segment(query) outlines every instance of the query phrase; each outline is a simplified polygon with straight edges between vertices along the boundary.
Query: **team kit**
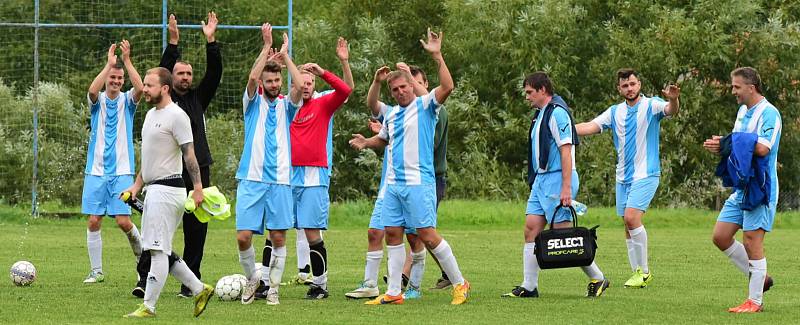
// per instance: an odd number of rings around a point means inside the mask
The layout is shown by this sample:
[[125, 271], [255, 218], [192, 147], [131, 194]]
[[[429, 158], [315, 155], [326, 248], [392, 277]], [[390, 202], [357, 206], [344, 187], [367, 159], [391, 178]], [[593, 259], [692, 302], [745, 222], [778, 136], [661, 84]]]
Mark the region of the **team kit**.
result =
[[[130, 59], [131, 45], [126, 39], [109, 47], [106, 65], [89, 86], [87, 98], [92, 116], [81, 211], [88, 216], [87, 243], [91, 270], [84, 283], [103, 283], [101, 223], [104, 216], [112, 218], [127, 237], [137, 262], [138, 280], [131, 294], [144, 299], [137, 309], [124, 317], [155, 317], [156, 305], [169, 273], [182, 283], [180, 296], [194, 299], [194, 317], [203, 313], [215, 289], [199, 279], [208, 224], [183, 208], [187, 202], [199, 207], [212, 197], [209, 166], [213, 163], [205, 131], [205, 113], [220, 83], [223, 69], [221, 51], [215, 37], [218, 19], [211, 11], [201, 27], [206, 40], [206, 72], [195, 87], [191, 63], [181, 60], [177, 19], [169, 16], [169, 42], [159, 65], [140, 76]], [[297, 274], [290, 282], [308, 285], [307, 299], [328, 299], [328, 254], [322, 232], [328, 229], [329, 192], [333, 155], [332, 132], [335, 112], [347, 102], [355, 86], [350, 68], [347, 40], [337, 39], [335, 53], [341, 64], [342, 78], [312, 62], [296, 66], [288, 52], [289, 38], [284, 32], [281, 47], [273, 48], [272, 26], [266, 23], [260, 29], [263, 45], [250, 71], [242, 95], [244, 143], [236, 175], [237, 182], [235, 211], [239, 260], [246, 280], [241, 296], [242, 305], [261, 298], [269, 305], [280, 305], [279, 294], [287, 257], [286, 238], [288, 230], [296, 230]], [[616, 213], [623, 221], [631, 275], [623, 287], [644, 288], [652, 284], [654, 275], [648, 263], [648, 234], [642, 221], [660, 182], [659, 125], [680, 113], [680, 87], [671, 83], [662, 90], [663, 98], [643, 96], [639, 72], [625, 67], [614, 76], [622, 100], [589, 121], [577, 124], [565, 99], [555, 93], [549, 74], [535, 71], [523, 80], [524, 96], [534, 110], [527, 139], [529, 196], [525, 211], [522, 282], [504, 294], [503, 298], [537, 298], [540, 270], [555, 267], [546, 259], [591, 254], [576, 265], [588, 276], [586, 297], [600, 297], [611, 285], [593, 256], [594, 228], [583, 236], [551, 236], [579, 229], [573, 206], [580, 185], [574, 154], [581, 137], [610, 131], [616, 153]], [[446, 190], [446, 149], [448, 117], [444, 104], [455, 87], [441, 50], [444, 34], [428, 30], [421, 46], [436, 64], [439, 85], [431, 88], [424, 70], [399, 61], [393, 69], [385, 65], [376, 70], [366, 98], [371, 136], [354, 134], [348, 143], [354, 150], [379, 149], [384, 150], [378, 194], [368, 227], [368, 245], [363, 281], [345, 297], [365, 300], [367, 305], [403, 304], [407, 299], [420, 299], [426, 258], [430, 254], [442, 273], [433, 289], [451, 289], [453, 305], [465, 304], [469, 298], [471, 284], [461, 272], [453, 249], [437, 231], [437, 210]], [[781, 114], [762, 94], [761, 77], [754, 68], [742, 67], [731, 71], [731, 91], [740, 105], [733, 130], [728, 136], [713, 135], [702, 144], [706, 150], [721, 157], [716, 174], [735, 190], [725, 202], [714, 227], [713, 242], [749, 280], [747, 299], [740, 305], [727, 309], [733, 313], [762, 312], [764, 293], [775, 283], [768, 274], [763, 245], [765, 234], [772, 230], [778, 198], [777, 158], [781, 134]], [[141, 167], [136, 172], [132, 121], [142, 98], [149, 106], [141, 131]], [[131, 220], [131, 208], [120, 197], [135, 197], [145, 190], [140, 231]], [[183, 223], [184, 256], [172, 252], [173, 236]], [[386, 291], [380, 293], [378, 274], [385, 248], [387, 255]], [[256, 262], [253, 235], [266, 235], [260, 266]], [[382, 85], [388, 86], [394, 105], [380, 99]], [[284, 69], [291, 78], [288, 94], [282, 92]], [[315, 92], [317, 78], [322, 79], [332, 90]], [[126, 72], [133, 88], [122, 91]], [[740, 229], [744, 235], [741, 243], [734, 237]]]

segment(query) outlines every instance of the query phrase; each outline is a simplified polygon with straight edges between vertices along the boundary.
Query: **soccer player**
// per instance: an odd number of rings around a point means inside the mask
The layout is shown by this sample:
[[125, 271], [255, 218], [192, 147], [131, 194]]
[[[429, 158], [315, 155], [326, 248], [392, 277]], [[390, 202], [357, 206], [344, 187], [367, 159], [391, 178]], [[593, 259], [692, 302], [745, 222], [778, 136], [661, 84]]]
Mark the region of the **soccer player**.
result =
[[[205, 113], [215, 94], [222, 78], [222, 59], [220, 47], [216, 40], [215, 36], [218, 20], [215, 12], [211, 11], [207, 15], [207, 20], [202, 22], [202, 30], [207, 42], [206, 47], [207, 62], [205, 75], [196, 88], [192, 88], [193, 76], [193, 70], [191, 65], [184, 61], [180, 61], [181, 52], [178, 46], [179, 36], [177, 21], [174, 15], [170, 15], [168, 23], [169, 42], [161, 58], [160, 66], [172, 71], [172, 79], [174, 83], [170, 88], [171, 96], [179, 107], [189, 116], [190, 120], [196, 157], [200, 167], [200, 174], [203, 187], [210, 187], [210, 166], [213, 162], [210, 152], [206, 135]], [[184, 247], [184, 260], [195, 275], [201, 278], [200, 267], [202, 260], [208, 224], [200, 222], [192, 213], [185, 213], [183, 217]], [[187, 193], [191, 190], [191, 180], [188, 172], [185, 168], [182, 173]], [[135, 296], [140, 296], [146, 283], [142, 277], [133, 292]], [[182, 286], [178, 297], [191, 297], [191, 292], [186, 286]], [[139, 269], [147, 270], [148, 266], [139, 266]], [[150, 259], [140, 259], [145, 262]]]
[[677, 115], [680, 109], [679, 104], [680, 88], [675, 85], [668, 85], [662, 92], [668, 102], [656, 97], [650, 98], [641, 94], [641, 83], [638, 72], [625, 68], [617, 71], [617, 88], [624, 102], [611, 106], [591, 122], [580, 123], [576, 127], [579, 136], [595, 134], [611, 128], [618, 159], [616, 170], [616, 206], [617, 214], [624, 219], [626, 241], [630, 266], [634, 273], [623, 285], [630, 288], [644, 288], [653, 280], [648, 263], [648, 237], [642, 219], [658, 187], [661, 173], [659, 150], [659, 141], [660, 123], [663, 118]]
[[[779, 192], [777, 169], [777, 160], [782, 128], [782, 120], [779, 111], [762, 95], [762, 83], [759, 73], [752, 67], [742, 67], [731, 71], [732, 93], [740, 105], [733, 131], [757, 134], [757, 140], [753, 152], [754, 157], [766, 157], [768, 161], [768, 171], [771, 182], [768, 204], [762, 204], [750, 210], [743, 209], [740, 205], [746, 195], [742, 190], [736, 189], [725, 202], [715, 225], [713, 233], [713, 242], [749, 280], [749, 298], [741, 305], [729, 308], [729, 312], [738, 313], [748, 313], [761, 312], [763, 308], [763, 292], [768, 290], [773, 284], [773, 280], [767, 274], [767, 265], [763, 245], [765, 234], [772, 230]], [[720, 154], [720, 136], [713, 136], [704, 142], [704, 148], [715, 154]], [[733, 238], [740, 229], [743, 231], [743, 244]]]
[[[526, 98], [537, 111], [529, 136], [529, 170], [533, 170], [534, 177], [527, 205], [524, 235], [525, 243], [523, 251], [523, 283], [502, 297], [533, 298], [538, 297], [538, 277], [540, 268], [534, 254], [536, 237], [550, 222], [554, 228], [565, 228], [572, 227], [572, 217], [568, 209], [556, 209], [560, 206], [564, 207], [569, 206], [577, 194], [579, 186], [579, 178], [576, 170], [574, 148], [577, 143], [573, 120], [566, 104], [560, 96], [554, 95], [552, 82], [545, 72], [536, 72], [527, 76], [523, 84]], [[594, 261], [590, 266], [580, 267], [590, 279], [587, 289], [586, 297], [597, 297], [603, 294], [610, 284]]]
[[[115, 219], [118, 226], [126, 235], [137, 261], [142, 253], [140, 233], [130, 218], [131, 208], [117, 198], [122, 190], [133, 184], [135, 166], [132, 131], [134, 115], [142, 93], [142, 80], [132, 63], [130, 57], [130, 43], [124, 39], [120, 45], [122, 56], [120, 61], [116, 54], [117, 45], [113, 44], [109, 47], [106, 64], [90, 85], [87, 95], [91, 114], [91, 129], [82, 197], [82, 213], [88, 214], [87, 244], [91, 270], [83, 283], [97, 283], [105, 281], [102, 266], [102, 246], [101, 229], [102, 217], [107, 215]], [[125, 81], [124, 75], [126, 69], [129, 73], [133, 88], [126, 92], [120, 91]], [[105, 84], [105, 91], [100, 91]]]
[[141, 169], [133, 185], [122, 192], [130, 192], [134, 198], [146, 184], [147, 189], [142, 216], [142, 234], [143, 250], [150, 250], [151, 266], [146, 279], [148, 283], [145, 290], [144, 301], [137, 310], [124, 316], [136, 318], [154, 317], [157, 300], [166, 281], [167, 273], [173, 274], [183, 285], [189, 288], [194, 296], [194, 317], [198, 316], [205, 310], [207, 303], [213, 292], [213, 287], [201, 282], [182, 260], [176, 260], [171, 267], [167, 259], [172, 250], [172, 239], [181, 219], [187, 197], [182, 176], [183, 164], [190, 175], [193, 191], [191, 199], [198, 208], [203, 200], [203, 188], [200, 177], [200, 169], [195, 156], [189, 117], [171, 98], [172, 76], [168, 69], [159, 67], [148, 70], [144, 80], [143, 92], [147, 103], [155, 106], [147, 112], [142, 128]]
[[[385, 150], [382, 164], [381, 179], [378, 194], [370, 220], [368, 231], [368, 250], [366, 254], [366, 261], [364, 278], [359, 287], [345, 294], [346, 297], [355, 299], [364, 298], [374, 298], [380, 295], [377, 283], [378, 271], [383, 255], [383, 242], [385, 235], [384, 227], [381, 223], [381, 213], [386, 186], [385, 179], [388, 160], [388, 151]], [[421, 297], [420, 285], [423, 274], [426, 254], [424, 246], [419, 239], [414, 229], [406, 227], [405, 231], [412, 253], [407, 255], [406, 263], [409, 271], [403, 270], [404, 279], [408, 278], [411, 286], [403, 294], [404, 299], [415, 299]], [[372, 102], [376, 107], [378, 112], [372, 111], [372, 118], [369, 125], [374, 134], [379, 134], [382, 125], [379, 121], [383, 120], [389, 107], [376, 98], [372, 98]], [[429, 92], [420, 81], [413, 84], [414, 94], [418, 96], [423, 96]], [[377, 70], [374, 80], [385, 80], [391, 69], [385, 66]], [[406, 78], [413, 79], [411, 67], [402, 62], [397, 64], [398, 71], [406, 73]], [[370, 95], [377, 97], [380, 90], [373, 90], [373, 87], [379, 87], [381, 81], [373, 82]]]
[[[293, 197], [296, 222], [295, 227], [304, 230], [309, 246], [311, 268], [314, 279], [306, 295], [306, 299], [323, 299], [328, 297], [327, 284], [327, 251], [321, 233], [328, 225], [330, 169], [327, 140], [331, 118], [346, 100], [353, 89], [332, 73], [323, 69], [315, 63], [306, 63], [301, 71], [302, 87], [293, 87], [290, 92], [291, 97], [302, 95], [302, 105], [297, 107], [290, 128]], [[320, 77], [333, 88], [333, 92], [313, 98], [315, 77]]]
[[[290, 113], [286, 98], [280, 95], [281, 68], [278, 63], [270, 60], [269, 55], [272, 43], [272, 26], [265, 22], [261, 29], [264, 45], [249, 75], [243, 103], [245, 130], [245, 143], [236, 177], [239, 181], [237, 192], [236, 217], [237, 225], [237, 238], [239, 249], [239, 261], [244, 270], [244, 274], [248, 281], [241, 298], [242, 304], [250, 304], [254, 300], [256, 291], [262, 280], [262, 269], [256, 269], [255, 254], [252, 244], [252, 234], [263, 234], [265, 226], [269, 230], [270, 250], [264, 258], [269, 261], [264, 266], [269, 282], [265, 297], [269, 305], [279, 305], [278, 290], [284, 269], [286, 256], [285, 240], [286, 230], [293, 227], [290, 150], [289, 135]], [[288, 36], [284, 33], [284, 42], [281, 49], [276, 55], [284, 61], [293, 77], [294, 82], [299, 86], [301, 79], [298, 70], [288, 55]], [[299, 104], [300, 96], [291, 100]], [[262, 95], [258, 94], [260, 84]]]
[[[354, 134], [349, 144], [357, 149], [386, 147], [388, 162], [385, 180], [386, 186], [381, 214], [381, 222], [385, 229], [389, 271], [388, 289], [385, 294], [366, 303], [372, 305], [401, 304], [405, 301], [401, 294], [401, 277], [405, 251], [402, 234], [404, 227], [414, 228], [425, 245], [438, 259], [454, 286], [452, 304], [462, 304], [467, 301], [470, 285], [463, 277], [449, 244], [436, 232], [435, 183], [433, 164], [433, 141], [438, 110], [455, 87], [441, 52], [442, 34], [432, 33], [429, 28], [426, 41], [420, 40], [425, 50], [430, 53], [438, 67], [440, 85], [424, 96], [415, 96], [413, 90], [414, 81], [404, 72], [392, 72], [384, 76], [398, 105], [387, 109], [383, 126], [379, 134], [368, 139], [359, 134]], [[368, 98], [370, 108], [375, 108], [383, 76], [373, 81]]]

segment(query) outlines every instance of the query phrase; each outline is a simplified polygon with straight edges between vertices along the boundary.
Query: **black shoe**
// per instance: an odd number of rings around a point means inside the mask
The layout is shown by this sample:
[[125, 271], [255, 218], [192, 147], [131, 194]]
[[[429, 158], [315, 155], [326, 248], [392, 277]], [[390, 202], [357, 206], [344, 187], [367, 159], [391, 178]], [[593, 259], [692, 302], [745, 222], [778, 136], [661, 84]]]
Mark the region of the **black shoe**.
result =
[[190, 289], [188, 287], [182, 286], [181, 287], [180, 291], [177, 295], [178, 297], [183, 298], [189, 298], [194, 296]]
[[774, 284], [773, 278], [769, 277], [771, 276], [766, 276], [763, 287], [763, 292], [767, 292]]
[[146, 286], [146, 281], [137, 281], [136, 287], [132, 290], [131, 294], [136, 297], [142, 299], [140, 298], [144, 298]]
[[259, 284], [259, 286], [256, 290], [255, 295], [255, 299], [258, 300], [262, 299], [266, 299], [270, 286], [267, 286], [262, 280]]
[[[402, 290], [405, 290], [409, 282], [409, 278], [404, 274], [402, 276]], [[384, 275], [383, 278], [385, 284], [388, 284], [388, 275]]]
[[610, 285], [610, 281], [606, 279], [601, 280], [603, 281], [591, 280], [587, 287], [587, 292], [586, 297], [597, 297], [601, 296]]
[[317, 285], [313, 284], [311, 284], [305, 298], [306, 299], [318, 300], [327, 298], [329, 294], [328, 295], [328, 291]]
[[511, 292], [509, 293], [504, 294], [500, 297], [521, 298], [535, 298], [539, 297], [538, 288], [534, 288], [532, 291], [530, 291], [520, 286], [516, 286], [518, 287], [513, 288]]

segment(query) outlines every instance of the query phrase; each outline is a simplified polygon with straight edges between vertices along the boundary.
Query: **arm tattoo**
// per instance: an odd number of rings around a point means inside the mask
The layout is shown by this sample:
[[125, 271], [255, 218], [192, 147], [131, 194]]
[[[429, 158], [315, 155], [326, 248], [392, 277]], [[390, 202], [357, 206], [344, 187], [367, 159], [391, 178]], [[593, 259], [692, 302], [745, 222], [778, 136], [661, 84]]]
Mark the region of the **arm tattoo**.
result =
[[202, 183], [199, 167], [198, 163], [195, 156], [194, 151], [193, 143], [191, 142], [181, 145], [181, 150], [183, 154], [183, 158], [186, 169], [188, 172], [193, 183]]

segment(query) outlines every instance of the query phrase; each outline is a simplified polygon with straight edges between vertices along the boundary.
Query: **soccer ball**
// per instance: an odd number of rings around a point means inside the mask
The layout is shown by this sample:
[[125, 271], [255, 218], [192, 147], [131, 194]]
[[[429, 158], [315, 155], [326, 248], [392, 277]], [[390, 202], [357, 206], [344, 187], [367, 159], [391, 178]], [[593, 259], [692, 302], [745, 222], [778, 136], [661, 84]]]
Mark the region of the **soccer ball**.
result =
[[232, 301], [240, 299], [245, 286], [246, 286], [246, 281], [244, 276], [237, 274], [223, 277], [217, 282], [215, 289], [215, 294], [223, 301]]
[[27, 261], [18, 261], [11, 266], [10, 273], [10, 277], [14, 284], [18, 286], [26, 286], [31, 284], [36, 278], [36, 270], [33, 264]]

